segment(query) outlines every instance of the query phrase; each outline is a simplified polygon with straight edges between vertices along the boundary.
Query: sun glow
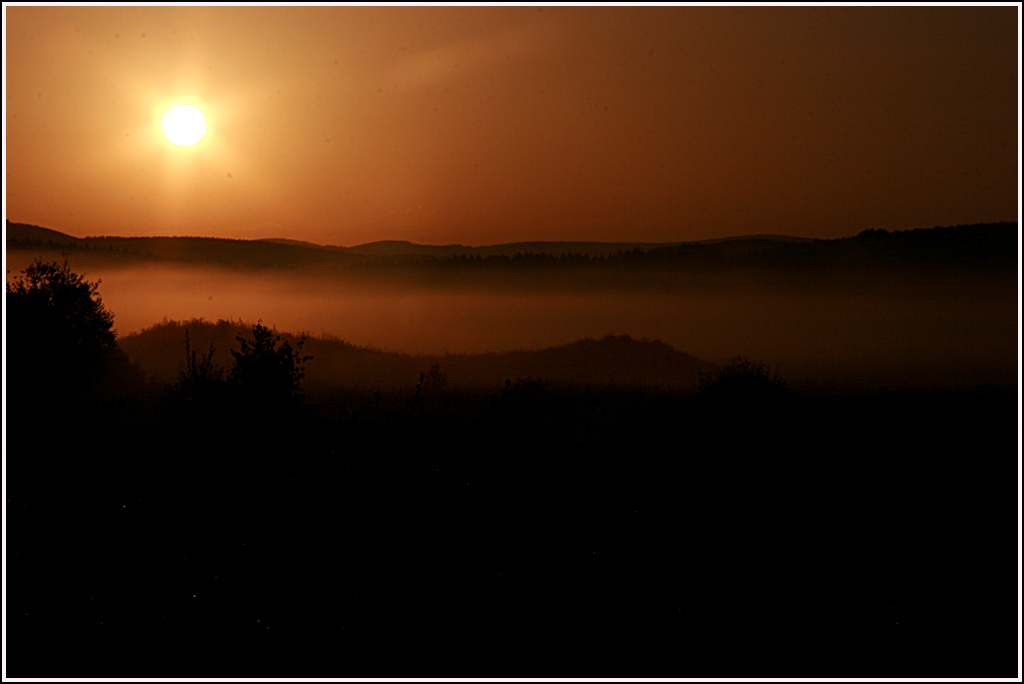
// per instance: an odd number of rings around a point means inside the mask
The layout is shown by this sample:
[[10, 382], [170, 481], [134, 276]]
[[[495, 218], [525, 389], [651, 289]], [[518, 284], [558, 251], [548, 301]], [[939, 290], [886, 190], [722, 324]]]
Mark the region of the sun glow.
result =
[[165, 135], [170, 142], [179, 146], [186, 147], [194, 145], [200, 141], [206, 133], [207, 125], [202, 113], [194, 106], [180, 104], [171, 107], [163, 117], [161, 126]]

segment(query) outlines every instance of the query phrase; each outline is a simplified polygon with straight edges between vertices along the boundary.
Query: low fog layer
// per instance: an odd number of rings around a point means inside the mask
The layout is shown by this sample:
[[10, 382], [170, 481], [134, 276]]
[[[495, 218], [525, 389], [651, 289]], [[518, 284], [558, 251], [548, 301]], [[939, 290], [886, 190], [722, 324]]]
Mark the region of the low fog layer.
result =
[[[281, 331], [335, 336], [356, 345], [415, 354], [474, 353], [546, 348], [583, 339], [619, 335], [662, 340], [678, 350], [712, 362], [740, 354], [781, 366], [782, 375], [793, 381], [857, 381], [887, 383], [1013, 383], [1016, 369], [1016, 282], [1013, 272], [955, 272], [939, 276], [849, 273], [807, 276], [757, 273], [679, 273], [600, 285], [565, 272], [473, 277], [456, 283], [430, 283], [392, 277], [343, 277], [306, 269], [245, 270], [186, 264], [114, 265], [90, 253], [70, 254], [71, 268], [101, 282], [100, 292], [121, 337], [166, 320], [258, 320]], [[36, 253], [8, 252], [8, 270], [13, 276], [26, 266]], [[59, 261], [59, 252], [44, 255]]]

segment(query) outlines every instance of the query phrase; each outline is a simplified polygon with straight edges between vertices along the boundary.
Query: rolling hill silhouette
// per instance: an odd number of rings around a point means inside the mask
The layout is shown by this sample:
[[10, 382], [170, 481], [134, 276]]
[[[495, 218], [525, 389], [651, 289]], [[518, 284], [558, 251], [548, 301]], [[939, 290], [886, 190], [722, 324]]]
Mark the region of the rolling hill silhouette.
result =
[[[334, 337], [307, 337], [303, 350], [314, 358], [306, 364], [308, 386], [342, 386], [352, 388], [408, 388], [416, 384], [420, 373], [437, 364], [453, 386], [503, 387], [506, 380], [543, 379], [555, 384], [590, 385], [639, 385], [672, 389], [694, 388], [707, 363], [659, 341], [633, 339], [625, 335], [581, 340], [570, 344], [538, 350], [497, 353], [418, 356], [359, 347]], [[165, 383], [175, 382], [185, 360], [185, 332], [187, 328], [193, 350], [205, 353], [212, 343], [215, 347], [214, 362], [224, 366], [230, 365], [230, 349], [239, 347], [234, 337], [250, 330], [252, 326], [241, 322], [196, 320], [184, 321], [166, 321], [119, 339], [119, 344], [144, 372]], [[282, 332], [280, 336], [294, 346], [300, 336]]]
[[86, 242], [80, 238], [74, 237], [61, 232], [33, 225], [7, 222], [6, 226], [7, 236], [7, 249], [17, 248], [24, 244], [82, 245]]

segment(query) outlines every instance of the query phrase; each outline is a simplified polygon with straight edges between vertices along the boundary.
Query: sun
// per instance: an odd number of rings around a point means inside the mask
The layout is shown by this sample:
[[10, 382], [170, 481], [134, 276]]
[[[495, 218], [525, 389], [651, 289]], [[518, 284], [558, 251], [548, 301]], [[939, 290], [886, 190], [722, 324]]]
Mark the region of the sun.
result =
[[179, 146], [186, 147], [194, 145], [200, 141], [206, 133], [207, 125], [202, 113], [195, 107], [189, 105], [179, 104], [170, 108], [162, 119], [162, 129], [169, 142]]

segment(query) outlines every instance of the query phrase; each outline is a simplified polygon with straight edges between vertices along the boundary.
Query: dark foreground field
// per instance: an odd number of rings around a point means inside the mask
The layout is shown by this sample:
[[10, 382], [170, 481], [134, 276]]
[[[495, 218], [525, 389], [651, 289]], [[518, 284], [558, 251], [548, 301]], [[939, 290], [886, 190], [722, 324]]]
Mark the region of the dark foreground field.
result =
[[776, 393], [678, 393], [626, 388], [568, 387], [514, 380], [504, 390], [459, 389], [428, 373], [418, 391], [318, 393], [297, 407], [270, 407], [232, 393], [189, 402], [128, 379], [84, 397], [65, 392], [27, 398], [7, 383], [7, 674], [16, 677], [269, 676], [964, 677], [1014, 677], [1017, 649], [1015, 388]]

